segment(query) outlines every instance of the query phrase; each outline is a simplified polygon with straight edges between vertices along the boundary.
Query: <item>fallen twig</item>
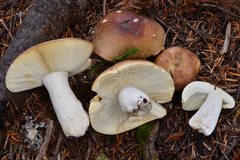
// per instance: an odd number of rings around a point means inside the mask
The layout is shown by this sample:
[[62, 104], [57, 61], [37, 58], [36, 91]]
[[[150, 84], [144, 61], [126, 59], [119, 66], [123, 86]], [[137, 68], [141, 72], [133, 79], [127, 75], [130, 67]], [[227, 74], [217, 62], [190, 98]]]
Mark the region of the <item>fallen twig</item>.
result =
[[65, 145], [70, 149], [72, 153], [75, 157], [76, 158], [78, 159], [76, 160], [81, 160], [79, 156], [76, 152], [69, 144], [67, 141], [68, 140], [64, 140]]
[[10, 92], [7, 92], [7, 95], [11, 103], [14, 107], [17, 112], [20, 113], [21, 113], [13, 98], [11, 97], [13, 96], [8, 93]]
[[174, 33], [176, 34], [177, 38], [183, 42], [185, 42], [185, 40], [181, 39], [178, 35], [178, 34], [174, 29], [163, 22], [159, 17], [155, 16], [154, 16], [159, 22], [168, 28], [168, 30], [170, 30]]
[[103, 16], [107, 15], [106, 14], [106, 0], [104, 0], [103, 3]]
[[93, 129], [89, 127], [89, 129], [88, 130], [91, 136], [91, 137], [96, 144], [99, 144], [96, 137], [93, 133], [92, 131]]
[[166, 16], [173, 17], [181, 21], [191, 28], [193, 30], [196, 32], [198, 32], [198, 30], [191, 25], [183, 19], [177, 16], [169, 14], [163, 14], [161, 15]]
[[[13, 22], [13, 13], [14, 9], [12, 5], [11, 10], [11, 14], [9, 22], [10, 23], [9, 30], [11, 33], [12, 34], [11, 30], [12, 32]], [[10, 37], [10, 34], [9, 35]], [[12, 37], [11, 38], [12, 40]]]
[[143, 156], [144, 159], [148, 159], [149, 158], [158, 160], [156, 159], [158, 159], [157, 156], [157, 152], [155, 148], [155, 142], [158, 134], [157, 133], [159, 130], [159, 120], [157, 121], [156, 122], [151, 132], [147, 141], [144, 145], [144, 149]]
[[223, 8], [217, 5], [211, 4], [202, 4], [202, 6], [211, 7], [215, 8], [222, 11], [227, 13], [234, 17], [240, 22], [240, 16], [237, 15], [227, 10], [226, 10]]
[[15, 116], [15, 111], [12, 105], [10, 103], [9, 107], [10, 105], [10, 112], [11, 112], [14, 123], [15, 128], [18, 128], [19, 126], [19, 124], [17, 120], [17, 116]]
[[91, 153], [91, 146], [92, 148], [91, 142], [92, 144], [90, 136], [88, 136], [88, 146], [87, 153], [84, 159], [84, 160], [88, 160]]
[[9, 143], [9, 160], [12, 160], [13, 158], [13, 151], [12, 140], [10, 138]]
[[178, 153], [182, 148], [188, 138], [190, 133], [192, 129], [191, 129], [189, 126], [188, 131], [185, 138], [179, 147], [171, 156], [166, 159], [167, 160], [173, 159], [171, 158]]
[[240, 103], [236, 106], [238, 107], [234, 107], [222, 120], [221, 118], [221, 122], [222, 122], [228, 118], [229, 116], [233, 115], [234, 112], [240, 107]]
[[160, 125], [159, 127], [162, 127], [166, 122], [169, 118], [179, 111], [179, 109], [175, 109], [175, 110], [171, 112], [171, 113], [164, 117], [163, 117], [162, 121], [163, 120]]
[[220, 158], [220, 160], [224, 160], [232, 151], [238, 144], [240, 139], [239, 137], [235, 139], [234, 140], [232, 144], [229, 149], [226, 150], [224, 155]]
[[180, 1], [176, 0], [175, 9], [174, 15], [177, 16], [178, 6], [179, 6], [179, 2]]
[[220, 52], [221, 55], [225, 54], [226, 53], [227, 53], [230, 43], [231, 29], [231, 22], [229, 22], [226, 28], [225, 38], [223, 46]]
[[223, 160], [225, 159], [228, 160], [229, 160], [225, 153], [224, 152], [220, 145], [218, 145], [218, 147], [222, 153], [224, 155], [221, 157], [225, 157], [224, 158]]
[[240, 76], [239, 79], [239, 83], [237, 95], [236, 100], [238, 101], [240, 98]]
[[54, 154], [52, 158], [52, 160], [56, 160], [59, 153], [61, 149], [62, 139], [63, 141], [64, 137], [62, 130], [60, 130], [59, 133], [56, 147], [55, 148]]
[[53, 121], [54, 120], [48, 120], [48, 124], [46, 130], [45, 139], [44, 137], [44, 142], [43, 142], [41, 147], [39, 151], [39, 153], [35, 160], [47, 159], [46, 158], [46, 153], [50, 139], [52, 131]]
[[228, 130], [232, 128], [240, 126], [240, 123], [234, 125], [230, 125], [221, 129], [220, 132], [223, 132]]
[[9, 35], [11, 39], [12, 41], [13, 39], [13, 37], [11, 32], [6, 25], [2, 19], [0, 19], [0, 21], [5, 29], [7, 30]]
[[178, 153], [182, 148], [188, 137], [192, 129], [191, 129], [189, 126], [188, 131], [184, 140], [180, 146], [179, 146], [178, 150], [177, 150], [172, 154], [174, 155]]
[[22, 144], [17, 155], [16, 160], [20, 159], [20, 157], [22, 149]]

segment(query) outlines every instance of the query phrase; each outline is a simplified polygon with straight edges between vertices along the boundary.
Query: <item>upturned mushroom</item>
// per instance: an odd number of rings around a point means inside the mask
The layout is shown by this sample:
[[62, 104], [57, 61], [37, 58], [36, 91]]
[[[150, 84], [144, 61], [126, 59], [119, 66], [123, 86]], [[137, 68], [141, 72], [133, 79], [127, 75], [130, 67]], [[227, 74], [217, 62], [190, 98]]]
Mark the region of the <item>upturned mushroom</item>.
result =
[[47, 89], [49, 93], [52, 103], [54, 109], [58, 119], [60, 123], [64, 133], [67, 137], [70, 136], [78, 137], [84, 135], [86, 130], [89, 125], [89, 118], [80, 101], [76, 97], [70, 87], [68, 81], [68, 77], [72, 76], [85, 70], [90, 66], [92, 62], [89, 57], [93, 51], [94, 47], [92, 43], [84, 40], [72, 38], [65, 38], [67, 39], [62, 39], [45, 42], [30, 48], [17, 57], [11, 65], [6, 75], [6, 87], [12, 92], [18, 92], [27, 90], [35, 88], [44, 85]]
[[199, 131], [199, 132], [204, 134], [206, 136], [210, 135], [213, 131], [218, 121], [219, 116], [222, 109], [229, 109], [234, 107], [235, 106], [235, 102], [233, 98], [227, 93], [221, 89], [207, 82], [195, 81], [196, 82], [192, 82], [185, 87], [182, 93], [182, 108], [187, 111], [191, 111], [199, 109], [191, 118], [189, 121], [189, 125], [194, 129]]
[[201, 63], [199, 59], [194, 53], [189, 50], [179, 46], [175, 46], [164, 50], [162, 52], [154, 61], [154, 63], [163, 68], [173, 76], [174, 81], [175, 85], [175, 89], [176, 91], [181, 90], [188, 84], [193, 81], [196, 81], [197, 76], [200, 70]]
[[121, 56], [122, 51], [127, 52], [131, 47], [135, 48], [137, 47], [142, 52], [139, 52], [127, 57], [127, 59], [143, 59], [148, 57], [152, 55], [156, 55], [164, 48], [165, 38], [165, 32], [161, 25], [155, 21], [143, 16], [138, 15], [133, 12], [129, 11], [122, 11], [118, 11], [112, 12], [103, 17], [98, 23], [95, 28], [92, 42], [95, 46], [95, 53], [105, 59], [109, 61], [113, 61], [115, 57]]
[[110, 135], [121, 133], [130, 130], [150, 121], [160, 118], [166, 115], [166, 109], [158, 103], [163, 103], [171, 101], [174, 91], [174, 83], [169, 73], [168, 73], [163, 69], [148, 61], [142, 60], [127, 60], [118, 63], [101, 73], [92, 85], [92, 90], [98, 93], [90, 102], [89, 114], [92, 127], [98, 132]]

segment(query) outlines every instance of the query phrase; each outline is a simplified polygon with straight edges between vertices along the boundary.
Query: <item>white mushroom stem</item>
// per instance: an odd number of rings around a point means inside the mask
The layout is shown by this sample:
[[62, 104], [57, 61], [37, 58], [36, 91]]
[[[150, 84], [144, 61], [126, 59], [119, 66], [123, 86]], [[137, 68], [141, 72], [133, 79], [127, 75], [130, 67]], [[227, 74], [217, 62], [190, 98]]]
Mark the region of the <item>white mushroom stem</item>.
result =
[[88, 115], [84, 109], [83, 108], [81, 102], [77, 99], [75, 95], [71, 89], [68, 82], [68, 72], [54, 72], [52, 73], [47, 75], [43, 78], [43, 82], [49, 93], [52, 103], [54, 109], [57, 116], [58, 120], [60, 123], [64, 133], [67, 137], [72, 136], [76, 137], [83, 136], [89, 125], [89, 119]]
[[195, 114], [189, 121], [189, 124], [192, 128], [197, 130], [201, 133], [202, 133], [206, 136], [210, 135], [213, 131], [217, 123], [222, 107], [222, 97], [221, 93], [217, 90], [214, 90], [208, 94], [208, 96], [206, 100]]
[[119, 102], [123, 112], [124, 113], [128, 116], [142, 116], [146, 114], [151, 110], [152, 106], [152, 105], [148, 96], [148, 95], [136, 88], [132, 86], [124, 86], [120, 91], [118, 96]]

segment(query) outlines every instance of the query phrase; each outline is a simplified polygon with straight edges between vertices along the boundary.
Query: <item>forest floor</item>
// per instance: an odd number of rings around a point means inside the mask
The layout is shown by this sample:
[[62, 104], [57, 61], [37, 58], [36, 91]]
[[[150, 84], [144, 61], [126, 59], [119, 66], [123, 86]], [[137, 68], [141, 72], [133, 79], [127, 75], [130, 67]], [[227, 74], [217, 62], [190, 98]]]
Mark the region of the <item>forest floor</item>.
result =
[[[62, 33], [61, 38], [71, 37], [80, 38], [91, 41], [94, 27], [103, 16], [113, 11], [120, 10], [128, 10], [157, 21], [165, 30], [167, 34], [164, 48], [175, 46], [181, 46], [190, 50], [198, 56], [201, 62], [201, 68], [197, 80], [208, 82], [222, 89], [231, 95], [235, 100], [236, 104], [234, 109], [222, 110], [216, 128], [210, 136], [205, 136], [189, 127], [188, 121], [196, 111], [187, 112], [182, 109], [181, 102], [181, 91], [175, 92], [172, 101], [163, 105], [167, 110], [167, 115], [161, 119], [155, 121], [152, 126], [153, 127], [155, 140], [149, 139], [144, 144], [137, 138], [141, 132], [138, 128], [116, 135], [104, 135], [97, 132], [90, 126], [88, 130], [84, 136], [79, 138], [66, 138], [63, 134], [54, 112], [47, 92], [44, 87], [38, 88], [30, 91], [31, 95], [22, 106], [18, 106], [19, 110], [17, 112], [12, 105], [8, 104], [13, 110], [12, 114], [13, 118], [12, 122], [5, 121], [5, 124], [8, 128], [0, 152], [0, 156], [3, 160], [8, 159], [34, 159], [39, 154], [39, 150], [47, 132], [46, 126], [50, 125], [48, 120], [53, 119], [53, 129], [52, 129], [46, 156], [50, 159], [96, 159], [100, 153], [104, 153], [110, 160], [134, 160], [143, 159], [143, 151], [147, 145], [153, 144], [159, 159], [240, 159], [240, 102], [240, 28], [240, 2], [237, 0], [231, 0], [227, 1], [221, 0], [151, 0], [147, 1], [141, 0], [89, 0], [89, 4], [86, 11], [85, 18], [80, 23], [73, 26], [68, 26]], [[22, 0], [13, 9], [7, 0], [0, 0], [0, 57], [3, 56], [22, 21], [30, 8], [33, 2], [32, 0]], [[104, 63], [91, 73], [86, 75], [89, 70], [77, 75], [70, 79], [70, 84], [74, 92], [83, 104], [84, 108], [88, 111], [90, 100], [97, 94], [91, 90], [92, 83], [101, 72], [113, 64], [111, 63]], [[94, 53], [91, 56], [94, 66], [103, 60]], [[32, 141], [27, 138], [28, 134], [34, 130], [38, 131]], [[230, 35], [230, 43], [224, 45], [226, 35]], [[231, 27], [230, 32], [226, 30], [228, 23]], [[151, 57], [146, 60], [152, 61], [155, 57]], [[227, 50], [223, 54], [222, 50]]]

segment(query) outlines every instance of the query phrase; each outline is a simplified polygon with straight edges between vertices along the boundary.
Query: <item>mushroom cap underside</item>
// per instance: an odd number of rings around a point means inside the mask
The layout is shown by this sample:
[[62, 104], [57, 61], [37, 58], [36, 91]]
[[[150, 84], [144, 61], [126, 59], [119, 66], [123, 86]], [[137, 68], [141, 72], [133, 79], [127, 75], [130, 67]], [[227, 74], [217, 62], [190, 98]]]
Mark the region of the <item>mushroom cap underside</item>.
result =
[[209, 93], [215, 90], [219, 92], [222, 96], [222, 107], [223, 109], [232, 108], [235, 106], [235, 102], [233, 98], [227, 93], [220, 88], [213, 85], [209, 83], [205, 82], [197, 81], [193, 81], [195, 82], [192, 82], [185, 87], [182, 93], [182, 105], [183, 109], [187, 111], [191, 111], [199, 109], [205, 101]]
[[95, 96], [91, 101], [90, 105], [89, 114], [92, 127], [98, 132], [104, 134], [112, 135], [121, 133], [135, 128], [146, 123], [165, 116], [167, 114], [166, 109], [159, 104], [153, 101], [150, 103], [152, 103], [152, 107], [151, 111], [147, 114], [142, 116], [128, 116], [123, 113], [120, 106], [119, 105], [115, 100], [110, 101], [106, 99], [102, 99], [101, 97], [97, 96]]
[[[166, 113], [165, 109], [158, 103], [163, 103], [171, 101], [174, 91], [174, 83], [169, 73], [163, 69], [157, 66], [151, 62], [142, 60], [125, 60], [127, 61], [120, 62], [101, 73], [95, 81], [92, 87], [93, 91], [97, 92], [98, 95], [93, 99], [91, 101], [89, 110], [89, 114], [92, 126], [99, 132], [109, 134], [115, 134], [126, 131], [139, 126], [152, 120], [163, 117]], [[151, 111], [147, 114], [143, 116], [139, 117], [129, 117], [124, 114], [121, 109], [118, 98], [118, 95], [122, 87], [127, 86], [125, 85], [130, 85], [142, 91], [148, 95], [153, 105]], [[112, 131], [105, 132], [102, 125], [108, 126], [111, 125]], [[106, 124], [109, 120], [114, 122], [109, 122], [110, 124]], [[114, 128], [114, 124], [119, 124], [117, 125]], [[101, 124], [102, 123], [101, 127], [97, 127]]]
[[138, 15], [133, 12], [127, 11], [115, 11], [117, 12], [112, 12], [107, 15], [99, 21], [95, 28], [93, 39], [92, 41], [95, 46], [95, 53], [105, 59], [109, 61], [113, 61], [115, 57], [121, 56], [122, 51], [127, 52], [131, 47], [136, 48], [137, 46], [140, 51], [132, 55], [127, 57], [127, 59], [143, 59], [148, 57], [152, 55], [156, 55], [164, 48], [165, 38], [165, 32], [161, 25], [155, 21], [145, 17]]
[[142, 91], [148, 95], [151, 99], [156, 101], [159, 103], [163, 103], [171, 101], [174, 90], [174, 83], [169, 73], [168, 72], [149, 61], [141, 60], [127, 60], [120, 62], [109, 68], [100, 74], [94, 82], [92, 86], [92, 90], [96, 92], [102, 98], [107, 98], [116, 99], [118, 98], [118, 94], [123, 86], [130, 85]]
[[90, 42], [81, 39], [73, 38], [65, 38], [63, 39], [53, 40], [39, 44], [30, 48], [18, 56], [10, 66], [6, 75], [6, 85], [9, 90], [13, 92], [17, 92], [26, 90], [38, 87], [43, 85], [42, 78], [52, 72], [65, 71], [69, 73], [69, 76], [71, 76], [81, 72], [88, 68], [91, 64], [91, 60], [89, 58], [94, 49], [94, 45]]

